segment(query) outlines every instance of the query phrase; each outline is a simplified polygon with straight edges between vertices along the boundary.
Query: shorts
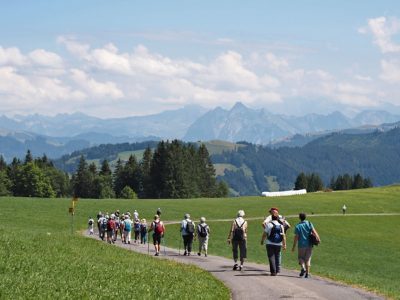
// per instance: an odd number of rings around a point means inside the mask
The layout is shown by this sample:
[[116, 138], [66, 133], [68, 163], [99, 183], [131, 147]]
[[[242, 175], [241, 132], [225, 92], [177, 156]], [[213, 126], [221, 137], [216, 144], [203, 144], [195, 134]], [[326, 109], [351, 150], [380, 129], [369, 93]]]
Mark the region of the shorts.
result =
[[161, 244], [161, 240], [162, 236], [157, 234], [153, 234], [153, 244], [155, 245], [159, 245]]
[[303, 248], [298, 248], [298, 259], [300, 264], [304, 263], [307, 265], [311, 265], [312, 247], [307, 247]]

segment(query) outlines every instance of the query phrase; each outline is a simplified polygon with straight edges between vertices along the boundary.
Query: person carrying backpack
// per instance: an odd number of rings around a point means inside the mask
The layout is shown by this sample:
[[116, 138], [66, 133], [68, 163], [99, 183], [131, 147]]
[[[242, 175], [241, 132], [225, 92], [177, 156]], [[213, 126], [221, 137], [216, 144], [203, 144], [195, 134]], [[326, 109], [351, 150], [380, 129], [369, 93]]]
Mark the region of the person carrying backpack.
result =
[[110, 243], [110, 244], [116, 242], [114, 241], [115, 227], [116, 229], [115, 220], [115, 216], [113, 213], [107, 221], [107, 242]]
[[150, 227], [149, 232], [153, 231], [153, 243], [156, 251], [155, 256], [159, 256], [161, 240], [164, 235], [165, 231], [165, 227], [163, 223], [160, 219], [158, 215], [155, 215], [154, 217], [154, 221], [152, 222]]
[[210, 233], [210, 229], [208, 225], [207, 226], [205, 217], [201, 217], [200, 219], [200, 223], [197, 227], [197, 233], [199, 244], [199, 249], [198, 256], [201, 256], [201, 253], [204, 249], [205, 257], [207, 257], [208, 243], [208, 241]]
[[299, 215], [300, 223], [297, 224], [295, 228], [295, 235], [292, 250], [294, 252], [298, 241], [298, 260], [301, 267], [301, 271], [299, 275], [301, 277], [305, 275], [305, 278], [309, 278], [312, 252], [313, 248], [310, 238], [312, 232], [315, 236], [317, 241], [320, 242], [320, 238], [312, 223], [306, 220], [306, 213], [300, 213]]
[[140, 232], [141, 244], [146, 244], [147, 242], [147, 224], [146, 219], [142, 219], [141, 222], [140, 230], [141, 230]]
[[104, 240], [105, 236], [105, 234], [107, 226], [107, 219], [103, 216], [105, 215], [101, 215], [101, 216], [98, 221], [99, 233], [99, 235], [100, 239]]
[[[247, 232], [248, 228], [246, 219], [244, 220], [245, 213], [243, 210], [239, 210], [237, 214], [237, 218], [233, 222], [227, 239], [228, 243], [232, 245], [232, 249], [234, 262], [233, 270], [237, 270], [241, 271], [243, 268], [244, 261], [247, 256]], [[240, 251], [240, 267], [237, 263], [239, 256], [238, 247]]]
[[131, 235], [132, 225], [133, 223], [129, 216], [130, 215], [125, 215], [125, 219], [123, 223], [124, 223], [124, 243], [126, 243], [130, 244], [131, 239]]
[[182, 237], [184, 245], [184, 253], [185, 257], [186, 255], [190, 256], [192, 248], [193, 241], [195, 233], [195, 223], [190, 219], [190, 215], [189, 214], [185, 214], [183, 219], [181, 223], [181, 227], [180, 230]]
[[263, 245], [266, 240], [266, 246], [267, 254], [269, 262], [271, 276], [276, 276], [280, 271], [280, 265], [281, 261], [280, 259], [281, 253], [281, 249], [286, 250], [286, 238], [284, 230], [284, 226], [278, 221], [278, 215], [272, 215], [272, 221], [267, 224], [263, 233], [261, 240], [261, 245]]
[[139, 218], [138, 220], [137, 218], [134, 222], [134, 236], [135, 234], [134, 241], [135, 243], [139, 243], [140, 237], [141, 226]]

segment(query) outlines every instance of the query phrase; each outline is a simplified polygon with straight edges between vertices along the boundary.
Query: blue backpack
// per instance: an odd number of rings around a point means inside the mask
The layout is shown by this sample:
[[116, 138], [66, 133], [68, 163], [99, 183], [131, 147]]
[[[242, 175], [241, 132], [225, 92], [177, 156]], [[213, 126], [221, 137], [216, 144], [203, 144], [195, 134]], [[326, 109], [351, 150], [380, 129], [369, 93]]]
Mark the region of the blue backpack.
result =
[[125, 224], [124, 229], [126, 231], [131, 231], [131, 222], [127, 221], [124, 221], [124, 226]]
[[283, 239], [282, 233], [282, 229], [281, 226], [283, 225], [271, 223], [273, 226], [270, 233], [268, 237], [268, 240], [273, 243], [281, 243]]

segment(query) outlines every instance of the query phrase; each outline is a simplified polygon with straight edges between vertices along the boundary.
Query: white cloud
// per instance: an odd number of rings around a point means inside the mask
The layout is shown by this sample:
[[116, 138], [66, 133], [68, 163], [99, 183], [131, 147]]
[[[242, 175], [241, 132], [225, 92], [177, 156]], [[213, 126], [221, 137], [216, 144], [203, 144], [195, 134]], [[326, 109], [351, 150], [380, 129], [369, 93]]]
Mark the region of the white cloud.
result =
[[381, 60], [381, 67], [382, 71], [380, 75], [380, 78], [385, 81], [391, 83], [396, 83], [400, 82], [400, 61], [398, 60]]
[[392, 41], [392, 37], [400, 32], [400, 21], [396, 18], [392, 18], [388, 19], [385, 17], [380, 17], [376, 18], [368, 19], [368, 28], [360, 28], [359, 31], [361, 33], [365, 33], [369, 32], [373, 35], [374, 39], [374, 43], [378, 46], [383, 53], [400, 52], [400, 46]]
[[108, 81], [104, 83], [99, 82], [90, 77], [84, 72], [80, 70], [76, 69], [71, 69], [71, 77], [75, 82], [79, 86], [87, 92], [93, 96], [98, 97], [110, 97], [114, 99], [122, 98], [124, 95], [122, 91], [118, 89], [115, 83]]
[[32, 61], [34, 64], [53, 68], [59, 68], [63, 67], [63, 61], [61, 57], [55, 53], [46, 51], [46, 50], [41, 49], [37, 49], [29, 53], [29, 57]]
[[18, 48], [14, 47], [8, 48], [4, 48], [0, 46], [0, 65], [19, 66], [25, 65], [28, 63], [26, 57], [22, 54]]
[[60, 36], [57, 38], [57, 42], [64, 45], [70, 53], [82, 59], [86, 58], [87, 55], [90, 48], [91, 47], [87, 44], [78, 42], [74, 37]]

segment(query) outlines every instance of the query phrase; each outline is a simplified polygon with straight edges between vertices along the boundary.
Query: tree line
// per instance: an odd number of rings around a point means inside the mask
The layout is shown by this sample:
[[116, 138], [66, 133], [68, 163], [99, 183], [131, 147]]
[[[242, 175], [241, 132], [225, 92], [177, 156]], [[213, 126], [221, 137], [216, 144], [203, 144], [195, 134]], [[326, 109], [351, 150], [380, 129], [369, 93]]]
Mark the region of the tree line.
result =
[[80, 158], [77, 169], [71, 176], [57, 169], [46, 156], [33, 159], [29, 149], [23, 162], [16, 158], [8, 165], [0, 155], [0, 196], [54, 197], [76, 196], [82, 198], [185, 198], [208, 197], [226, 197], [228, 193], [228, 187], [224, 182], [216, 180], [214, 167], [212, 163], [207, 149], [204, 145], [196, 146], [192, 144], [185, 144], [177, 140], [170, 142], [160, 141], [154, 151], [148, 146], [144, 152], [142, 161], [138, 161], [132, 154], [127, 161], [118, 160], [113, 171], [107, 159], [102, 161], [99, 169], [94, 162], [89, 163], [83, 154]]
[[[364, 178], [358, 173], [352, 176], [347, 173], [343, 175], [339, 175], [336, 177], [332, 177], [329, 186], [330, 189], [335, 190], [345, 190], [366, 188], [373, 187], [373, 184], [370, 178]], [[301, 172], [297, 177], [294, 185], [295, 185], [294, 189], [296, 190], [305, 189], [309, 192], [314, 192], [324, 190], [324, 185], [322, 180], [319, 175], [315, 173], [307, 174]]]
[[33, 159], [30, 151], [28, 150], [23, 162], [15, 157], [12, 162], [8, 165], [7, 164], [2, 156], [0, 156], [0, 196], [13, 196], [36, 197], [48, 198], [49, 197], [64, 197], [70, 195], [71, 192], [69, 175], [55, 168], [52, 162], [44, 155], [39, 158]]

